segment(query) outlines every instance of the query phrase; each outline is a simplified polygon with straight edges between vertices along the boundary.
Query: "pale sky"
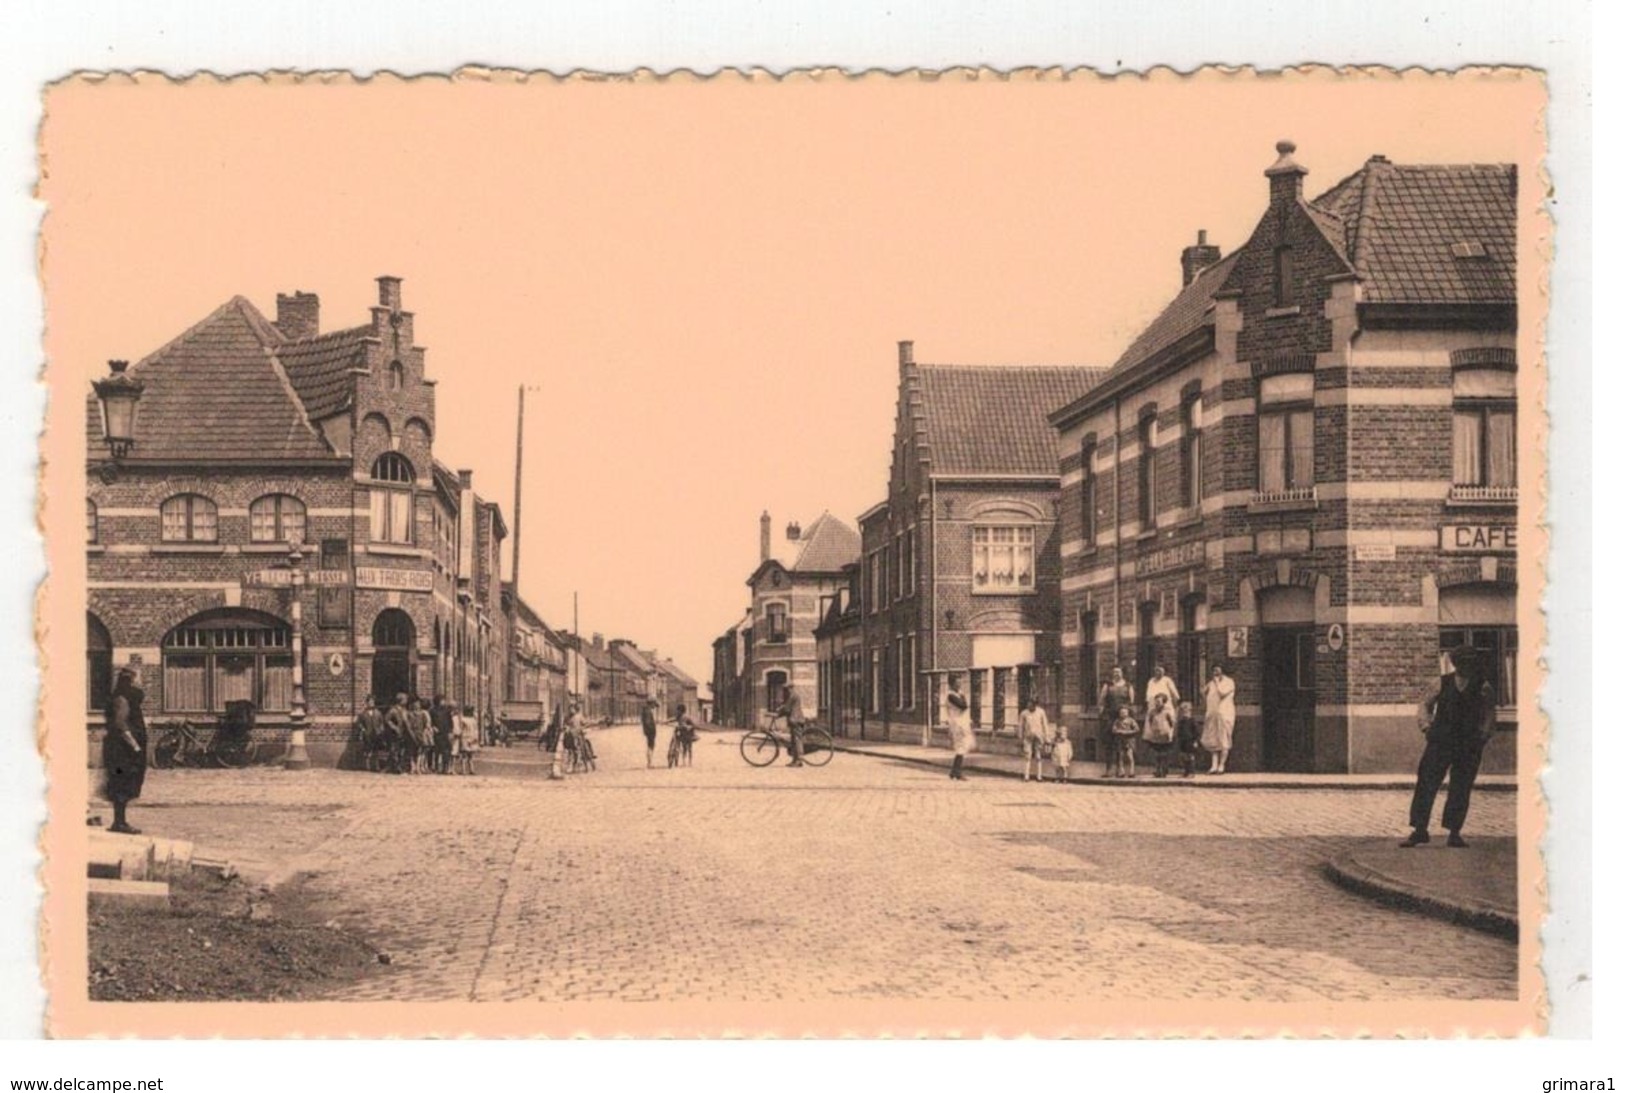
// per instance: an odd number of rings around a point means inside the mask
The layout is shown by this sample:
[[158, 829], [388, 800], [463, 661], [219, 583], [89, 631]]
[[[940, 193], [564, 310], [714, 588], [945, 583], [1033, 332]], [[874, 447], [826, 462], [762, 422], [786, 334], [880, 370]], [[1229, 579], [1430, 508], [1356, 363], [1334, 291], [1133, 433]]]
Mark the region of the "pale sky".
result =
[[789, 519], [806, 524], [826, 509], [849, 522], [885, 494], [897, 374], [895, 341], [913, 338], [921, 362], [1109, 364], [1179, 287], [1179, 252], [1202, 227], [1227, 252], [1243, 241], [1262, 212], [1275, 141], [1293, 138], [1314, 196], [1380, 152], [1396, 162], [1520, 162], [1523, 186], [1534, 185], [1542, 91], [1528, 76], [1397, 76], [895, 81], [528, 82], [212, 83], [178, 87], [157, 79], [60, 86], [49, 94], [43, 135], [48, 348], [52, 370], [51, 428], [82, 429], [81, 384], [113, 358], [138, 359], [239, 293], [274, 318], [275, 294], [300, 289], [321, 295], [323, 330], [364, 322], [380, 273], [398, 275], [438, 392], [436, 455], [451, 468], [474, 468], [476, 487], [512, 520], [516, 386], [529, 383], [522, 594], [554, 625], [569, 627], [572, 591], [581, 593], [581, 629], [659, 649], [703, 681], [710, 677], [710, 641], [743, 612], [763, 508], [773, 512], [777, 545]]

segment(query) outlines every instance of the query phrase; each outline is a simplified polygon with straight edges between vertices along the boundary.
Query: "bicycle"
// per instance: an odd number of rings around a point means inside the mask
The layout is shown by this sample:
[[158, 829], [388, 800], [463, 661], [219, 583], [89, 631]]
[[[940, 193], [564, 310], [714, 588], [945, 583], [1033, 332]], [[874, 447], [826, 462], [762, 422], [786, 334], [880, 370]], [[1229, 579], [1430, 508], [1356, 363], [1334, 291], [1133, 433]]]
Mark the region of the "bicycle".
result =
[[228, 730], [224, 725], [217, 725], [211, 733], [187, 719], [167, 726], [159, 737], [153, 751], [153, 764], [160, 768], [219, 766], [225, 768], [239, 768], [247, 766], [253, 758], [252, 744], [246, 732]]
[[[746, 762], [753, 767], [766, 767], [778, 758], [781, 751], [792, 751], [790, 738], [778, 734], [774, 728], [779, 719], [775, 716], [765, 729], [750, 730], [742, 738], [740, 744], [741, 753]], [[807, 727], [800, 731], [802, 759], [807, 765], [821, 767], [827, 764], [834, 754], [833, 739], [822, 729]]]
[[673, 722], [673, 730], [668, 749], [667, 759], [669, 769], [681, 765], [693, 766], [693, 745], [695, 737], [694, 730], [677, 722]]

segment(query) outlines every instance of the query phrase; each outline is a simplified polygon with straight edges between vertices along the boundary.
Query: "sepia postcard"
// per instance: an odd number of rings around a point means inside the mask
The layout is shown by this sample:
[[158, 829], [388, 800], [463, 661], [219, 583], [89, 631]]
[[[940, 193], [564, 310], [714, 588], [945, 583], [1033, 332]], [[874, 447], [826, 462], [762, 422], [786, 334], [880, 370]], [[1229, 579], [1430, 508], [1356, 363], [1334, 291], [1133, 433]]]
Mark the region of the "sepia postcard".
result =
[[466, 69], [447, 76], [77, 74], [47, 89], [39, 158], [49, 411], [43, 441], [42, 746], [50, 781], [42, 949], [53, 1036], [230, 1037], [1439, 1037], [1539, 1035], [1546, 1026], [1542, 679], [1548, 222], [1543, 77], [1530, 69], [1307, 69], [1101, 75], [1088, 70], [572, 75]]

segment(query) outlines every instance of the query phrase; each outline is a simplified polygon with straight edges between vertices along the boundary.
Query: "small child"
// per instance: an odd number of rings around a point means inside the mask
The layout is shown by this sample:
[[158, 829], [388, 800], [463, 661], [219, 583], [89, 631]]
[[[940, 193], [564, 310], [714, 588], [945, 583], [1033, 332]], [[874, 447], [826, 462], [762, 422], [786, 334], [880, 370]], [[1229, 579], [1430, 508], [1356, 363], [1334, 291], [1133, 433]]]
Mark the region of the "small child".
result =
[[1154, 778], [1166, 778], [1169, 769], [1171, 754], [1175, 746], [1176, 726], [1174, 710], [1168, 705], [1168, 695], [1159, 692], [1155, 696], [1153, 708], [1148, 713], [1145, 725], [1145, 740], [1153, 751], [1155, 763]]
[[1056, 779], [1063, 784], [1068, 782], [1073, 751], [1069, 733], [1064, 727], [1057, 726], [1054, 741], [1051, 747], [1051, 758], [1054, 768]]
[[472, 707], [465, 707], [463, 719], [464, 728], [459, 751], [461, 766], [459, 773], [466, 775], [475, 775], [474, 760], [481, 746], [480, 729]]
[[1117, 720], [1111, 726], [1113, 749], [1113, 764], [1107, 775], [1109, 777], [1127, 778], [1138, 777], [1135, 771], [1134, 748], [1135, 740], [1140, 733], [1140, 725], [1135, 721], [1130, 709], [1126, 706], [1120, 708]]
[[1193, 705], [1190, 701], [1183, 701], [1179, 703], [1176, 730], [1177, 745], [1183, 777], [1189, 778], [1193, 776], [1202, 727], [1195, 717]]

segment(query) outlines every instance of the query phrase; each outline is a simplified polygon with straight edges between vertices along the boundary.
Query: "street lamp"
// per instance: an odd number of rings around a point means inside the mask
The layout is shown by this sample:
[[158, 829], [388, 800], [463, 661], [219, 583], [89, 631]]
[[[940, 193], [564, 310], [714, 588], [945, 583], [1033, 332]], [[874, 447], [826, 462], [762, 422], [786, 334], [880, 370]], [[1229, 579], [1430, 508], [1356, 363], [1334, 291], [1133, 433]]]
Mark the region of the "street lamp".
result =
[[292, 694], [290, 716], [290, 737], [288, 751], [283, 764], [284, 770], [308, 770], [311, 765], [306, 746], [305, 728], [307, 715], [304, 682], [302, 619], [302, 599], [303, 573], [301, 569], [303, 546], [299, 540], [290, 540], [288, 547], [288, 561], [290, 570], [292, 645]]
[[126, 457], [135, 442], [135, 427], [137, 407], [144, 388], [144, 382], [128, 374], [129, 361], [113, 360], [109, 362], [110, 374], [92, 385], [100, 404], [105, 442], [112, 459], [112, 464], [104, 470], [104, 475]]

